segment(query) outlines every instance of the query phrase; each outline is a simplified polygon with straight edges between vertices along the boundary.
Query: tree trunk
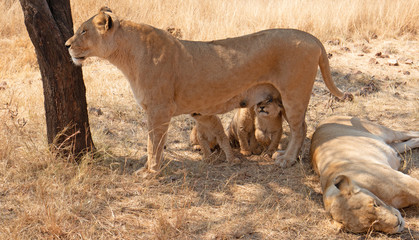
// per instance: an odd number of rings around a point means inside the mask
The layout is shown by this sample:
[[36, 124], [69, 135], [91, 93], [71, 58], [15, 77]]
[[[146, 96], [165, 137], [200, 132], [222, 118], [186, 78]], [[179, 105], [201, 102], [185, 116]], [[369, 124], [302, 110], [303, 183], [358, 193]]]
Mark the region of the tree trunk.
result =
[[54, 145], [51, 145], [66, 157], [74, 156], [76, 160], [86, 151], [90, 151], [94, 149], [94, 145], [92, 140], [89, 126], [85, 90], [81, 68], [75, 65], [71, 62], [71, 58], [65, 46], [65, 41], [73, 35], [73, 28], [70, 4], [69, 0], [20, 0], [21, 5], [24, 13], [24, 19], [27, 30], [35, 49], [43, 83], [45, 113], [46, 111], [47, 133], [48, 143]]

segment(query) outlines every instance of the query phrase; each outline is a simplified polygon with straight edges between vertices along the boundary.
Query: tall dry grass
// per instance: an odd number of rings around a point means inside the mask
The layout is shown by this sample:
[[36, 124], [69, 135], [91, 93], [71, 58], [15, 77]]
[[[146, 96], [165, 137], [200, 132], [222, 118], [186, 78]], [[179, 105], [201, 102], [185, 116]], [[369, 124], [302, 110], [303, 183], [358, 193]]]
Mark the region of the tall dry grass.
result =
[[[93, 138], [100, 151], [97, 157], [86, 156], [80, 165], [75, 165], [49, 151], [46, 145], [46, 135], [42, 88], [34, 51], [23, 24], [23, 16], [18, 0], [1, 0], [0, 6], [0, 239], [419, 239], [418, 207], [403, 210], [407, 225], [403, 234], [388, 236], [382, 233], [354, 234], [341, 231], [333, 225], [323, 208], [319, 180], [311, 168], [308, 157], [309, 138], [305, 141], [302, 157], [293, 168], [283, 170], [256, 157], [248, 158], [239, 166], [202, 163], [200, 154], [192, 151], [188, 143], [188, 137], [193, 121], [187, 116], [176, 117], [171, 124], [165, 158], [166, 165], [161, 178], [144, 181], [131, 174], [145, 163], [147, 130], [143, 113], [133, 99], [128, 83], [120, 72], [104, 61], [89, 60], [83, 68]], [[173, 1], [163, 0], [91, 1], [71, 0], [75, 28], [104, 5], [110, 6], [119, 16], [163, 28], [174, 27], [181, 29], [184, 39], [203, 40], [231, 37], [273, 27], [291, 27], [309, 31], [324, 41], [331, 39], [340, 39], [340, 45], [325, 45], [333, 57], [331, 61], [334, 79], [340, 88], [356, 92], [372, 83], [381, 89], [364, 97], [358, 95], [352, 103], [328, 103], [329, 97], [322, 81], [316, 81], [307, 114], [308, 138], [318, 121], [332, 114], [349, 114], [367, 118], [394, 128], [414, 130], [419, 128], [418, 69], [418, 0], [391, 1], [387, 0], [354, 1], [302, 0], [291, 1], [279, 0], [217, 0], [205, 1], [193, 0]], [[399, 67], [389, 67], [385, 59], [376, 59], [379, 64], [370, 64], [369, 60], [377, 51], [398, 59], [412, 59], [415, 64], [407, 65], [401, 60]], [[410, 175], [419, 178], [419, 151], [415, 150], [406, 155]], [[228, 124], [232, 112], [221, 116], [224, 125]], [[282, 144], [286, 145], [289, 133], [286, 124]]]
[[[221, 0], [202, 1], [198, 0], [190, 0], [178, 1], [162, 0], [150, 1], [144, 0], [132, 1], [108, 1], [76, 0], [71, 2], [74, 22], [76, 27], [91, 16], [95, 14], [101, 6], [106, 5], [113, 9], [117, 14], [125, 18], [163, 28], [170, 26], [180, 28], [184, 38], [192, 40], [208, 40], [241, 35], [268, 28], [296, 28], [307, 31], [324, 41], [336, 38], [344, 40], [351, 40], [377, 38], [396, 38], [417, 39], [419, 24], [419, 0], [373, 0], [369, 1], [359, 0], [342, 0], [338, 1], [320, 0], [297, 0], [293, 1], [283, 0], [233, 0], [229, 1]], [[0, 51], [1, 61], [9, 64], [0, 66], [0, 74], [5, 74], [16, 71], [28, 63], [30, 67], [36, 67], [33, 50], [24, 51], [31, 48], [23, 22], [23, 16], [18, 0], [2, 0], [0, 4]]]

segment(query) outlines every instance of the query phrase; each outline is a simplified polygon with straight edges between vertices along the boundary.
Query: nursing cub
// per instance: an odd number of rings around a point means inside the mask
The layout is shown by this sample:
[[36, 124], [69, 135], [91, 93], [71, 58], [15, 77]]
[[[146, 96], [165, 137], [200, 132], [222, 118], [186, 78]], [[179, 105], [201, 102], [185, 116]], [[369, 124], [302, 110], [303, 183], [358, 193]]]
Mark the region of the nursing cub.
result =
[[310, 150], [314, 170], [320, 175], [320, 181], [323, 194], [323, 200], [326, 211], [331, 215], [334, 220], [342, 224], [347, 231], [358, 232], [365, 232], [371, 229], [388, 233], [394, 233], [401, 232], [404, 227], [404, 221], [397, 208], [402, 208], [411, 205], [419, 205], [419, 180], [397, 171], [401, 160], [397, 153], [403, 152], [410, 148], [419, 147], [419, 132], [405, 132], [395, 131], [380, 125], [353, 117], [347, 117], [335, 116], [320, 123], [313, 135]]
[[227, 130], [229, 139], [233, 147], [240, 147], [240, 153], [246, 156], [253, 154], [259, 154], [263, 151], [263, 155], [271, 157], [273, 153], [277, 150], [282, 134], [282, 116], [285, 111], [279, 98], [275, 98], [269, 97], [268, 99], [259, 103], [253, 107], [239, 109], [234, 116]]

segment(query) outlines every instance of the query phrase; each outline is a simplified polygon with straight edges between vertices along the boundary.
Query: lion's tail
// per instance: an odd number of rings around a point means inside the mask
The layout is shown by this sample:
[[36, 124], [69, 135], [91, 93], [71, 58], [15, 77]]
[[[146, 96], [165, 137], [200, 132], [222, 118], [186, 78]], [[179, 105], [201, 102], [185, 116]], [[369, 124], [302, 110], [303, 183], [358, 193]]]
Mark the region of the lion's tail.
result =
[[320, 42], [321, 50], [321, 55], [319, 61], [319, 65], [325, 84], [332, 94], [342, 100], [344, 98], [345, 94], [338, 88], [336, 86], [333, 81], [331, 74], [329, 63], [326, 51], [323, 45]]

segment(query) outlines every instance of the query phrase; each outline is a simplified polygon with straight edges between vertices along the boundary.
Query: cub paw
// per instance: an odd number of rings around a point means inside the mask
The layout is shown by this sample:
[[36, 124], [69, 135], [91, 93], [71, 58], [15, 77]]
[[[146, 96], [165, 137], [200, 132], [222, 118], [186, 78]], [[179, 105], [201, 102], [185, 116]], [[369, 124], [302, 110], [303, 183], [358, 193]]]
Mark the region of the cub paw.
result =
[[249, 156], [253, 154], [252, 153], [251, 151], [244, 150], [240, 150], [240, 153], [245, 156]]

